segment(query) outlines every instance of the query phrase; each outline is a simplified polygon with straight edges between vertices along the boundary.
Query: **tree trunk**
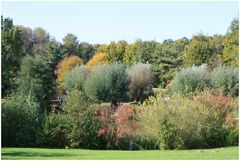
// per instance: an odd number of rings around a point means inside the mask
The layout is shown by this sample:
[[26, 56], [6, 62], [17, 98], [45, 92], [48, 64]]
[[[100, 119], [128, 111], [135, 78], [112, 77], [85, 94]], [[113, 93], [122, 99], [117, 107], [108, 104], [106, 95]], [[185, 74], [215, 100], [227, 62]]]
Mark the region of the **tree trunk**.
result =
[[138, 91], [138, 96], [136, 100], [138, 103], [140, 100], [142, 96], [143, 92], [143, 91], [141, 88], [139, 92]]
[[117, 100], [114, 98], [113, 97], [111, 104], [112, 107], [116, 107], [117, 105]]

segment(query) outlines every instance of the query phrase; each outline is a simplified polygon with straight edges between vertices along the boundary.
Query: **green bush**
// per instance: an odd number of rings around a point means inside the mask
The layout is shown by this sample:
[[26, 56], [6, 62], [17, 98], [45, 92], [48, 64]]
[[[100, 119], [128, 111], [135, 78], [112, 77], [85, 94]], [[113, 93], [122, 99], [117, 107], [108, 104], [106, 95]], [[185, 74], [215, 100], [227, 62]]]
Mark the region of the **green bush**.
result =
[[108, 97], [107, 96], [110, 89], [110, 85], [108, 81], [107, 83], [108, 77], [106, 74], [101, 74], [104, 73], [107, 69], [108, 68], [104, 65], [99, 65], [94, 67], [93, 68], [87, 80], [84, 87], [86, 95], [90, 98], [96, 100], [97, 102], [104, 101], [108, 101]]
[[65, 102], [62, 106], [63, 112], [55, 114], [49, 114], [45, 119], [43, 123], [43, 129], [41, 135], [41, 145], [45, 147], [58, 148], [64, 148], [68, 147], [73, 148], [102, 149], [105, 148], [106, 144], [103, 139], [98, 137], [97, 134], [98, 130], [102, 127], [99, 119], [96, 112], [96, 108], [93, 103], [93, 101], [88, 98], [83, 92], [78, 90], [74, 88], [69, 94]]
[[211, 74], [211, 84], [212, 88], [217, 90], [223, 93], [224, 94], [228, 94], [232, 96], [238, 96], [239, 84], [239, 73], [238, 68], [234, 68], [225, 66], [220, 66], [218, 67], [213, 69], [212, 73]]
[[41, 118], [38, 112], [39, 106], [39, 105], [32, 96], [28, 95], [29, 96], [18, 94], [20, 93], [15, 93], [17, 94], [12, 95], [9, 97], [7, 97], [2, 105], [2, 111], [1, 115], [2, 119], [2, 146], [5, 147], [31, 147], [36, 146], [37, 142], [36, 143], [37, 135], [38, 131], [41, 124]]
[[118, 64], [109, 64], [107, 65], [99, 65], [94, 67], [90, 75], [85, 84], [85, 91], [88, 96], [98, 101], [111, 101], [112, 105], [116, 105], [118, 101], [123, 98], [124, 94], [126, 93], [128, 81], [127, 79], [127, 75], [125, 69], [122, 65]]
[[201, 91], [205, 88], [203, 87], [209, 86], [209, 72], [207, 71], [207, 67], [206, 65], [202, 65], [200, 66], [193, 66], [189, 68], [183, 69], [179, 72], [176, 75], [173, 80], [173, 85], [172, 87], [173, 91], [184, 94], [193, 92], [197, 91]]
[[[138, 108], [136, 108], [140, 128], [136, 136], [135, 135], [136, 141], [140, 148], [145, 149], [183, 149], [206, 148], [210, 148], [231, 145], [236, 145], [238, 140], [236, 139], [238, 135], [236, 121], [234, 123], [234, 119], [232, 110], [231, 99], [219, 96], [212, 96], [206, 93], [202, 93], [200, 99], [194, 99], [177, 95], [173, 95], [169, 97], [163, 97], [159, 95], [156, 98], [152, 97]], [[227, 123], [232, 119], [232, 123]], [[211, 98], [204, 102], [207, 98]]]
[[89, 76], [90, 70], [88, 68], [82, 65], [80, 66], [81, 67], [77, 66], [70, 71], [65, 74], [64, 79], [64, 88], [67, 93], [72, 92], [70, 91], [74, 88], [78, 88], [76, 89], [82, 90], [85, 82], [87, 78], [88, 74]]
[[237, 97], [235, 98], [233, 98], [232, 102], [231, 100], [231, 105], [233, 108], [233, 110], [230, 116], [229, 118], [229, 116], [225, 119], [227, 119], [227, 127], [228, 131], [227, 140], [227, 145], [230, 146], [234, 145], [238, 146], [239, 144], [239, 124], [238, 120], [239, 116], [239, 98]]
[[226, 142], [226, 146], [238, 146], [239, 144], [239, 128], [238, 124], [237, 127], [235, 122], [233, 126], [228, 126], [227, 131]]
[[144, 105], [140, 107], [141, 112], [140, 115], [140, 120], [141, 130], [145, 136], [149, 140], [155, 140], [155, 146], [154, 144], [155, 149], [185, 149], [198, 148], [203, 147], [204, 142], [202, 140], [203, 138], [199, 135], [202, 129], [201, 124], [203, 124], [206, 115], [206, 111], [202, 110], [202, 106], [198, 103], [196, 101], [192, 101], [186, 98], [177, 95], [170, 98], [171, 99], [162, 97], [152, 98]]
[[91, 149], [104, 148], [102, 147], [106, 145], [102, 143], [102, 139], [98, 137], [97, 138], [97, 133], [100, 128], [101, 128], [101, 124], [98, 117], [96, 113], [96, 109], [92, 101], [87, 98], [84, 93], [77, 90], [72, 90], [68, 98], [64, 104], [63, 105], [64, 114], [66, 117], [68, 123], [68, 127], [70, 130], [68, 134], [68, 137], [70, 141], [69, 146], [73, 148], [84, 148]]
[[64, 148], [69, 146], [70, 141], [68, 137], [69, 130], [69, 125], [67, 119], [67, 117], [61, 113], [57, 114], [50, 114], [46, 116], [43, 122], [42, 130], [39, 136], [40, 136], [39, 139], [41, 146], [51, 148]]

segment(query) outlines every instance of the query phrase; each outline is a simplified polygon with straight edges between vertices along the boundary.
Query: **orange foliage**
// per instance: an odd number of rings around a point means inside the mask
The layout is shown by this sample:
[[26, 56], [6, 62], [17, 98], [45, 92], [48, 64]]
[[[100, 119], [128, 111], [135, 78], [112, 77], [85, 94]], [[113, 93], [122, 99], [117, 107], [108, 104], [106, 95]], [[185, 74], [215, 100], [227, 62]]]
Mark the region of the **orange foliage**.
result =
[[73, 55], [72, 55], [68, 57], [66, 57], [60, 62], [58, 64], [56, 68], [55, 73], [57, 75], [57, 79], [56, 82], [60, 88], [61, 87], [63, 86], [64, 79], [64, 75], [69, 71], [75, 67], [76, 65], [80, 65], [84, 63], [83, 62], [81, 58], [77, 56]]
[[88, 61], [87, 66], [88, 67], [90, 68], [96, 65], [103, 64], [108, 64], [108, 59], [107, 54], [106, 54], [102, 52], [98, 52], [100, 53], [95, 53], [95, 54], [92, 59]]

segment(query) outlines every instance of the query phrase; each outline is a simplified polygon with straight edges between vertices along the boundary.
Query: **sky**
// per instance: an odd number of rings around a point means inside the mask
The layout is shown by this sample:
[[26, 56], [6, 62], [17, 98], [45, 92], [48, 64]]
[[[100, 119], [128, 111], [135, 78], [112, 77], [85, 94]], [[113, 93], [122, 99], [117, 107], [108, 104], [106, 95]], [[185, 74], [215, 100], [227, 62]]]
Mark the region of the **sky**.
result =
[[166, 39], [171, 39], [175, 40], [184, 37], [190, 38], [194, 35], [201, 33], [210, 36], [216, 34], [225, 34], [233, 19], [234, 18], [238, 17], [238, 2], [222, 2], [209, 2], [205, 1], [199, 2], [130, 2], [119, 2], [65, 2], [61, 1], [57, 2], [49, 2], [45, 1], [39, 2], [25, 2], [3, 1], [1, 7], [1, 14], [5, 17], [12, 18], [14, 25], [22, 25], [33, 29], [37, 27], [42, 27], [52, 36], [61, 42], [64, 37], [67, 33], [74, 33], [78, 38], [79, 42], [99, 43], [101, 44], [113, 41], [125, 40], [132, 44], [136, 39], [149, 40], [154, 40], [160, 42]]

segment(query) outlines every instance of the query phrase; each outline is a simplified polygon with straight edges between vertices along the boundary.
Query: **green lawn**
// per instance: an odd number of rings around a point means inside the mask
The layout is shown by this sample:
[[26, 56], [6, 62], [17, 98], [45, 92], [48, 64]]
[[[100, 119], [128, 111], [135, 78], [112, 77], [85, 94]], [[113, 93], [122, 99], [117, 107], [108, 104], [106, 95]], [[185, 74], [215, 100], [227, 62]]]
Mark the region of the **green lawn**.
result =
[[40, 160], [61, 159], [61, 160], [68, 159], [73, 159], [77, 160], [84, 159], [90, 159], [94, 160], [95, 159], [99, 160], [108, 159], [108, 160], [113, 159], [120, 159], [125, 160], [129, 159], [134, 160], [154, 159], [156, 160], [183, 159], [181, 160], [190, 159], [205, 159], [203, 160], [212, 159], [216, 159], [220, 160], [227, 159], [231, 159], [238, 160], [238, 147], [228, 147], [226, 148], [211, 149], [203, 150], [155, 150], [133, 151], [128, 151], [106, 150], [92, 150], [70, 149], [52, 149], [30, 148], [2, 148], [2, 159], [12, 159], [10, 160], [19, 159], [32, 159], [30, 160], [36, 159]]

